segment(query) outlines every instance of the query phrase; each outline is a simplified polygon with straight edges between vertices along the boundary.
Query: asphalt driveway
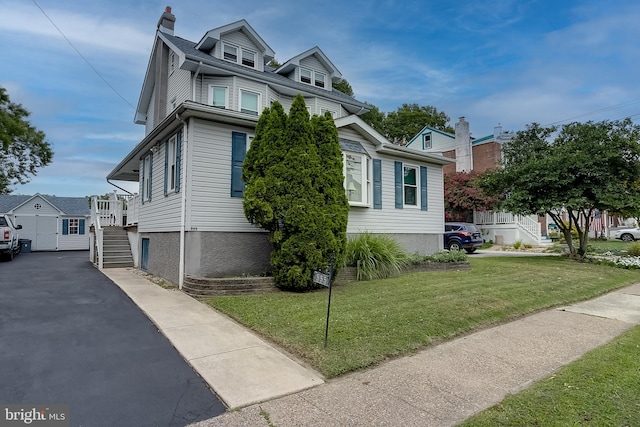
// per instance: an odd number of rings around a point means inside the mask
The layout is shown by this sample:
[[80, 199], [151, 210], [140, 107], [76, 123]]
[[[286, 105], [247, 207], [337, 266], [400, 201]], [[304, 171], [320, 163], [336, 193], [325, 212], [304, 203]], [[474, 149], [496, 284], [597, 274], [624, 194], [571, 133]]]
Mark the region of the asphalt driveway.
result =
[[0, 404], [68, 404], [71, 426], [180, 426], [219, 415], [225, 411], [224, 406], [186, 363], [168, 341], [119, 288], [90, 264], [87, 251], [77, 252], [41, 252], [20, 254], [11, 262], [0, 262]]

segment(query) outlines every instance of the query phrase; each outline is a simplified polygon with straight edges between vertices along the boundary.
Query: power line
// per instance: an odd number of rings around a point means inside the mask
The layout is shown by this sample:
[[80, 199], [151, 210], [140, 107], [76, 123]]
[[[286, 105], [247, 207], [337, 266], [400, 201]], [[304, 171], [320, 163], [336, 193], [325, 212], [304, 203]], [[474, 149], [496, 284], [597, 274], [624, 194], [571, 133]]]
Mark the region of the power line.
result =
[[47, 14], [37, 2], [36, 0], [32, 0], [35, 5], [39, 8], [44, 15], [51, 23], [56, 29], [76, 52], [89, 66], [100, 78], [109, 88], [127, 104], [133, 109], [137, 109], [109, 83], [102, 75], [89, 61], [76, 47], [67, 37], [62, 31]]
[[[585, 113], [565, 119], [553, 122], [545, 126], [555, 125], [561, 123], [572, 120], [590, 115], [613, 110], [636, 103], [640, 102], [640, 98], [635, 100], [628, 101], [618, 104], [617, 104], [597, 110]], [[634, 116], [638, 114], [634, 114]]]

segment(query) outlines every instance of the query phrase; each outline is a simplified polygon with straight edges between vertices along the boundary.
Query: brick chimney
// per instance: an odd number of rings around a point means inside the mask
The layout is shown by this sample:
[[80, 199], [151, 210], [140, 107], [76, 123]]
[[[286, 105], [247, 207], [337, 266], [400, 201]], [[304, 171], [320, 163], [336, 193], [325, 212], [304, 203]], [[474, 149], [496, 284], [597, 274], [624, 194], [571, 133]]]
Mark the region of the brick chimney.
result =
[[174, 35], [174, 27], [176, 19], [174, 15], [171, 12], [171, 7], [167, 6], [164, 13], [163, 13], [158, 22], [157, 27], [159, 31], [170, 35]]

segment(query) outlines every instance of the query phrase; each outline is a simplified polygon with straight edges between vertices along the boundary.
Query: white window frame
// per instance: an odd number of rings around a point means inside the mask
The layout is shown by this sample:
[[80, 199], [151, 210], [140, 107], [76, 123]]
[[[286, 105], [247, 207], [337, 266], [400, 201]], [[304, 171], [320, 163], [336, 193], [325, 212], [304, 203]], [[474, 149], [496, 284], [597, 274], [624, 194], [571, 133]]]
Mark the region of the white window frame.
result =
[[329, 112], [331, 114], [332, 118], [336, 119], [337, 118], [337, 114], [336, 111], [325, 108], [321, 108], [320, 111], [321, 115], [324, 116], [326, 112]]
[[[371, 196], [370, 198], [371, 185], [369, 173], [370, 168], [369, 163], [370, 160], [368, 156], [362, 153], [348, 152], [343, 152], [343, 164], [344, 186], [348, 201], [351, 206], [357, 206], [368, 207], [370, 204]], [[356, 157], [360, 157], [360, 176], [362, 180], [360, 186], [361, 200], [350, 200], [350, 192], [358, 190], [355, 188], [349, 188], [354, 185], [353, 181], [349, 181], [347, 172], [348, 168], [348, 156]]]
[[431, 149], [432, 147], [433, 142], [432, 138], [432, 134], [433, 133], [429, 132], [428, 133], [424, 133], [422, 136], [422, 140], [423, 150]]
[[[238, 63], [239, 53], [240, 48], [238, 46], [231, 44], [223, 42], [222, 45], [222, 59], [223, 59], [230, 62]], [[227, 52], [226, 51], [227, 47], [235, 50], [235, 60], [230, 59], [226, 57]]]
[[67, 234], [70, 235], [79, 235], [80, 224], [78, 218], [69, 218], [68, 221], [68, 227]]
[[151, 181], [151, 176], [150, 172], [151, 166], [151, 154], [147, 154], [143, 159], [143, 186], [142, 191], [143, 201], [147, 202], [150, 201], [151, 187], [150, 185]]
[[[258, 53], [254, 50], [240, 46], [232, 44], [233, 43], [222, 42], [222, 59], [240, 65], [253, 69], [257, 69], [258, 61]], [[226, 50], [227, 48], [235, 50], [234, 59], [228, 58], [226, 56]], [[248, 63], [245, 63], [245, 55], [251, 55], [253, 58], [253, 65], [249, 65]]]
[[[313, 70], [306, 68], [301, 67], [300, 70], [300, 82], [306, 84], [312, 85], [313, 83]], [[308, 82], [303, 80], [303, 77], [308, 79], [309, 81]], [[303, 76], [303, 71], [305, 74], [308, 73], [308, 77], [307, 76]]]
[[[319, 88], [325, 89], [327, 85], [327, 74], [322, 72], [316, 71], [314, 71], [314, 75], [313, 84], [316, 87], [321, 87]], [[317, 83], [321, 81], [323, 85], [318, 85]], [[323, 76], [320, 79], [319, 76]]]
[[175, 192], [176, 188], [177, 176], [177, 138], [175, 134], [167, 141], [168, 147], [168, 156], [167, 175], [168, 173], [167, 182], [167, 192]]
[[[227, 109], [229, 108], [229, 99], [228, 94], [229, 90], [228, 86], [224, 86], [220, 85], [210, 84], [208, 88], [208, 104], [215, 107]], [[225, 94], [224, 95], [224, 106], [214, 105], [214, 93], [216, 89], [224, 89]]]
[[[403, 190], [402, 194], [403, 198], [403, 206], [407, 208], [415, 208], [420, 209], [420, 169], [418, 166], [409, 164], [403, 163], [403, 177], [402, 186]], [[406, 187], [415, 188], [415, 204], [407, 204], [406, 199]], [[407, 169], [413, 169], [415, 172], [415, 184], [407, 184], [405, 180], [406, 172]]]
[[169, 55], [169, 74], [172, 74], [174, 71], [176, 67], [176, 56], [175, 52], [171, 51]]
[[[260, 113], [261, 99], [261, 95], [259, 92], [255, 92], [250, 90], [243, 89], [239, 89], [238, 107], [238, 111], [243, 112], [247, 114], [254, 114], [253, 110], [249, 110], [245, 109], [243, 110], [248, 110], [246, 111], [243, 111], [242, 96], [244, 92], [245, 93], [252, 94], [257, 96], [257, 111], [255, 111], [255, 115], [259, 115]], [[247, 112], [248, 111], [251, 111], [251, 113]]]

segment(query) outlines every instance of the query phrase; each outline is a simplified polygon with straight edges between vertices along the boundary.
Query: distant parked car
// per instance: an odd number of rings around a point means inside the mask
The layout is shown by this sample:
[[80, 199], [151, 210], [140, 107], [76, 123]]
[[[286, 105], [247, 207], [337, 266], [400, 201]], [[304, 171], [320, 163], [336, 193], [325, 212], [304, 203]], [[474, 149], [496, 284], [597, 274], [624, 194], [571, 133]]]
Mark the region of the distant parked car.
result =
[[640, 228], [621, 228], [613, 231], [613, 238], [629, 242], [634, 241], [640, 239]]
[[475, 250], [483, 245], [483, 240], [479, 231], [474, 224], [468, 223], [445, 223], [444, 244], [445, 248], [452, 251], [459, 251], [463, 249], [468, 253], [473, 253]]

